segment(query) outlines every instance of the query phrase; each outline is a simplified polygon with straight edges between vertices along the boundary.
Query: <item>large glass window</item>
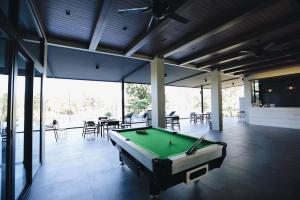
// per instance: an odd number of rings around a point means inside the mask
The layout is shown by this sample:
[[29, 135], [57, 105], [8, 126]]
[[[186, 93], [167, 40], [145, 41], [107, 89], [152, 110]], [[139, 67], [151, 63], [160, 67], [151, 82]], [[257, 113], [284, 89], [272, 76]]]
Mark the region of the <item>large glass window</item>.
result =
[[35, 69], [34, 75], [33, 90], [33, 122], [32, 127], [33, 125], [32, 148], [32, 174], [34, 175], [40, 165], [40, 146], [41, 126], [41, 109], [40, 111], [41, 105], [41, 78], [42, 74], [37, 70]]
[[151, 85], [145, 84], [136, 84], [126, 83], [125, 86], [125, 115], [131, 113], [133, 113], [134, 116], [132, 120], [135, 121], [140, 121], [139, 117], [140, 117], [150, 109], [151, 109]]
[[25, 111], [25, 83], [26, 79], [25, 79], [27, 63], [24, 58], [20, 55], [18, 55], [17, 59], [17, 63], [18, 73], [16, 81], [16, 123], [15, 156], [15, 195], [16, 199], [20, 195], [24, 188], [26, 184], [26, 173], [24, 165], [24, 133]]
[[0, 174], [1, 178], [0, 185], [0, 195], [1, 199], [5, 199], [5, 194], [6, 172], [6, 150], [7, 144], [6, 146], [7, 138], [7, 114], [8, 92], [8, 66], [6, 65], [7, 61], [6, 51], [7, 45], [8, 45], [6, 40], [2, 39], [0, 39], [0, 147], [1, 151], [0, 156], [1, 173]]
[[209, 112], [211, 112], [211, 89], [205, 89], [204, 87], [203, 92], [203, 101], [204, 109], [204, 113]]
[[165, 88], [166, 102], [166, 113], [168, 114], [172, 111], [176, 111], [175, 115], [176, 114], [178, 115], [182, 118], [187, 118], [189, 117], [191, 112], [201, 113], [201, 97], [200, 90], [195, 88], [188, 88], [180, 87], [166, 86]]
[[60, 79], [47, 79], [47, 82], [45, 90], [47, 91], [46, 97], [46, 105], [45, 112], [47, 113], [45, 123], [50, 125], [54, 119], [58, 121], [60, 127], [77, 127], [83, 125], [83, 120], [89, 120], [96, 121], [101, 116], [106, 116], [115, 119], [121, 119], [121, 85], [118, 83], [89, 81], [72, 80]]

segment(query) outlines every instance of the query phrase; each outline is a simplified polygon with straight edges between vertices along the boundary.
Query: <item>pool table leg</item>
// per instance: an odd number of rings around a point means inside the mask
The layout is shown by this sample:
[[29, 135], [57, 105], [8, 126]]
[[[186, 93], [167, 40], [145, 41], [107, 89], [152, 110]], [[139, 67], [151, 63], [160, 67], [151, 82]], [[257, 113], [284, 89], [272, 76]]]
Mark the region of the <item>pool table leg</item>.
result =
[[153, 197], [154, 199], [157, 198], [158, 200], [158, 196], [160, 192], [160, 190], [159, 186], [157, 186], [154, 182], [150, 180], [150, 189], [149, 187], [150, 193], [150, 197]]
[[119, 152], [119, 161], [121, 162], [120, 166], [121, 164], [123, 167], [124, 163], [121, 157], [121, 154]]

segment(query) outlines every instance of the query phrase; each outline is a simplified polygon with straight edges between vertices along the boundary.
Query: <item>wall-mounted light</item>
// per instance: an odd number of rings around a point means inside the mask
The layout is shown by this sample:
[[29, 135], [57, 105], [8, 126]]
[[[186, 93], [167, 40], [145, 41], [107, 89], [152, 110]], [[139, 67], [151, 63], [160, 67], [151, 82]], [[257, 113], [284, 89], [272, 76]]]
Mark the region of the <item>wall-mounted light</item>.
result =
[[96, 65], [96, 70], [100, 70], [100, 66], [98, 65]]
[[266, 90], [270, 93], [272, 92], [272, 89], [270, 89]]
[[295, 90], [295, 86], [290, 86], [289, 85], [288, 90], [291, 91]]

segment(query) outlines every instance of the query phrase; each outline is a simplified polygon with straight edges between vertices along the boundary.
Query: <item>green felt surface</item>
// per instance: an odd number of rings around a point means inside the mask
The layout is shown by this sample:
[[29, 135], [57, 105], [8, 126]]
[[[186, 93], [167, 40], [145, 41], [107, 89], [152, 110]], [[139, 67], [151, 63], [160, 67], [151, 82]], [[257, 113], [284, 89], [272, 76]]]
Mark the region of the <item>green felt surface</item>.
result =
[[[148, 133], [144, 134], [139, 134], [133, 130], [121, 131], [117, 132], [134, 143], [148, 151], [157, 155], [162, 159], [178, 154], [185, 152], [196, 142], [197, 138], [192, 137], [179, 134], [173, 134], [172, 132], [159, 129], [155, 128], [149, 128], [144, 130]], [[202, 148], [207, 146], [211, 144], [211, 143], [205, 140], [199, 144], [197, 148]], [[173, 144], [168, 144], [170, 140]]]

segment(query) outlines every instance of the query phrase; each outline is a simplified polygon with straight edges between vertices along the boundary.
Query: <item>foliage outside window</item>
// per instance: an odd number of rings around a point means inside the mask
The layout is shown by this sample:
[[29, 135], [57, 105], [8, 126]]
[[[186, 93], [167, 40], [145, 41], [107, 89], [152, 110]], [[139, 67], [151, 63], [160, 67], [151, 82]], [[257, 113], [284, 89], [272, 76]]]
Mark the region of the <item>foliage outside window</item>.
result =
[[139, 115], [147, 111], [151, 106], [151, 87], [150, 85], [142, 84], [125, 84], [126, 92], [127, 96], [126, 105], [126, 109], [127, 113], [132, 113], [138, 115]]

